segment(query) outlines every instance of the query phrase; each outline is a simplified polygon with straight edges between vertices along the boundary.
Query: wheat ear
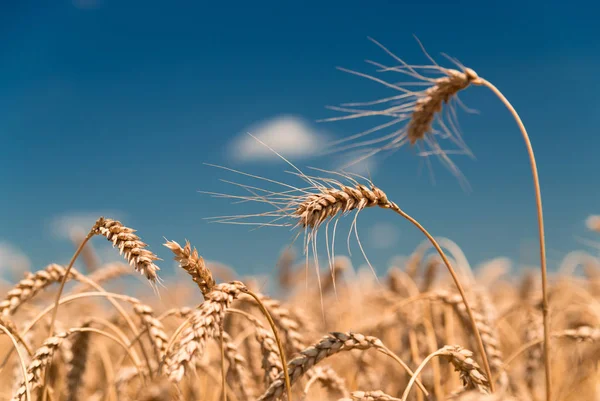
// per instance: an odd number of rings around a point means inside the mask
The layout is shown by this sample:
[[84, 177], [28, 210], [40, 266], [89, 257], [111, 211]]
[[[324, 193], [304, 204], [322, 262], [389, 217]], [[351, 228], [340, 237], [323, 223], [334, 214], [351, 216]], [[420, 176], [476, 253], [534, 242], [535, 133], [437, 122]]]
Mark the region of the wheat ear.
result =
[[181, 247], [176, 241], [167, 241], [164, 245], [173, 252], [175, 261], [179, 263], [180, 267], [184, 269], [198, 286], [204, 296], [215, 286], [215, 282], [209, 269], [207, 269], [203, 258], [198, 253], [196, 248], [191, 249], [191, 244], [187, 240], [185, 247]]
[[73, 267], [75, 261], [83, 249], [86, 243], [95, 235], [102, 235], [112, 242], [113, 246], [118, 248], [120, 252], [134, 269], [142, 274], [144, 274], [153, 286], [159, 279], [157, 272], [159, 269], [153, 262], [160, 259], [146, 248], [147, 244], [143, 243], [135, 233], [135, 230], [124, 226], [118, 221], [100, 217], [85, 237], [71, 259], [62, 280], [56, 296], [49, 331], [49, 336], [53, 335], [54, 329], [59, 303], [68, 275]]
[[[345, 333], [333, 332], [315, 344], [300, 352], [300, 355], [291, 360], [288, 364], [288, 368], [290, 379], [290, 384], [293, 385], [306, 372], [322, 360], [343, 351], [375, 349], [386, 355], [392, 356], [391, 353], [378, 338], [371, 336], [366, 336], [356, 333]], [[281, 373], [273, 383], [272, 383], [258, 400], [261, 401], [273, 401], [278, 399], [283, 394], [284, 386], [284, 379]], [[401, 364], [408, 374], [412, 375], [414, 373], [398, 358], [394, 358]], [[421, 390], [427, 395], [425, 388], [420, 385]]]
[[0, 315], [5, 316], [9, 316], [15, 313], [19, 307], [33, 298], [37, 294], [52, 284], [61, 281], [65, 275], [66, 269], [56, 264], [50, 264], [45, 268], [34, 273], [27, 273], [24, 279], [20, 281], [6, 294], [5, 299], [0, 302]]

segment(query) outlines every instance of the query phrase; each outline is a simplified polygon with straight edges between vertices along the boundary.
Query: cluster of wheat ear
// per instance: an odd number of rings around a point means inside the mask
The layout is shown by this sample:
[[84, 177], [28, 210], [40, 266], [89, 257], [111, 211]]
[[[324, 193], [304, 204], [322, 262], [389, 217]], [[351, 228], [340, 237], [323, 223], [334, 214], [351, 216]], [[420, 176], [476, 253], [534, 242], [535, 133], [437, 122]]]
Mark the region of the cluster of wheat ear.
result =
[[[99, 265], [89, 274], [71, 268], [71, 283], [64, 288], [53, 336], [46, 336], [55, 294], [67, 268], [54, 264], [26, 276], [5, 292], [0, 323], [2, 356], [0, 392], [6, 400], [196, 400], [273, 400], [289, 398], [307, 400], [426, 400], [430, 399], [537, 400], [544, 395], [541, 318], [543, 313], [538, 281], [527, 271], [521, 278], [499, 268], [494, 260], [483, 266], [465, 289], [492, 373], [490, 377], [483, 367], [485, 357], [475, 351], [478, 347], [464, 302], [449, 274], [430, 267], [441, 260], [429, 258], [427, 248], [421, 244], [402, 266], [396, 263], [378, 280], [363, 268], [355, 270], [347, 258], [338, 257], [336, 285], [318, 288], [317, 281], [331, 275], [327, 270], [310, 270], [306, 277], [304, 262], [284, 253], [279, 264], [286, 297], [277, 301], [239, 281], [218, 283], [196, 250], [169, 240], [166, 245], [181, 268], [191, 276], [191, 281], [179, 279], [163, 288], [161, 299], [142, 289], [137, 298], [122, 293], [135, 269], [116, 268], [114, 264]], [[600, 361], [600, 260], [578, 251], [568, 256], [550, 286], [553, 385], [561, 400], [596, 400], [600, 397], [598, 365]], [[347, 211], [350, 201], [359, 209], [371, 205], [386, 207], [389, 201], [381, 192], [364, 188], [339, 193], [328, 192], [330, 203], [318, 203], [321, 207]], [[319, 223], [322, 210], [306, 213], [312, 198], [294, 216], [307, 225]], [[585, 276], [565, 274], [583, 263]], [[374, 191], [366, 201], [348, 200], [367, 191]], [[469, 266], [460, 266], [461, 278], [466, 279]], [[194, 296], [192, 281], [198, 286], [203, 297]], [[451, 253], [449, 260], [462, 259]]]

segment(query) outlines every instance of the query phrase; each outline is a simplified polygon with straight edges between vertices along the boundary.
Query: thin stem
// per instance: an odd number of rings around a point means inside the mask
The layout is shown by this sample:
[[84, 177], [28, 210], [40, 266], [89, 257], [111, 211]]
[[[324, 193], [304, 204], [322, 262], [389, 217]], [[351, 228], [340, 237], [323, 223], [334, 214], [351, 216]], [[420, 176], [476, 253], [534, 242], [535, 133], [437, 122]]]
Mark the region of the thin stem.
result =
[[418, 367], [415, 371], [413, 376], [411, 378], [404, 392], [402, 397], [402, 401], [406, 401], [410, 391], [418, 377], [418, 376], [430, 360], [437, 356], [441, 353], [441, 349], [427, 356]]
[[528, 154], [532, 173], [535, 193], [538, 225], [539, 241], [540, 262], [542, 285], [542, 310], [543, 314], [544, 348], [544, 355], [546, 394], [546, 401], [552, 401], [550, 362], [550, 332], [547, 281], [547, 269], [546, 256], [545, 235], [543, 214], [542, 201], [538, 172], [534, 152], [527, 131], [521, 119], [515, 109], [502, 93], [490, 82], [482, 78], [479, 78], [472, 83], [485, 86], [491, 90], [502, 102], [510, 112], [515, 120], [522, 134]]
[[27, 370], [24, 358], [22, 354], [20, 348], [19, 350], [17, 339], [13, 335], [9, 329], [0, 324], [0, 330], [8, 336], [17, 352], [25, 386], [26, 392], [26, 397], [27, 401], [32, 400], [30, 392], [29, 383], [27, 379]]
[[[60, 298], [64, 289], [65, 284], [68, 279], [71, 270], [73, 266], [75, 261], [83, 249], [85, 245], [95, 234], [94, 232], [95, 226], [86, 236], [81, 243], [72, 257], [61, 281], [61, 283], [55, 299], [54, 307], [52, 315], [48, 332], [48, 337], [52, 337], [54, 334], [54, 328], [57, 315]], [[47, 382], [48, 374], [44, 374], [44, 380], [42, 401], [46, 401], [47, 395]]]
[[292, 401], [291, 383], [288, 370], [286, 358], [282, 343], [280, 338], [275, 324], [270, 314], [262, 302], [256, 294], [249, 290], [246, 287], [243, 291], [255, 299], [261, 311], [267, 319], [272, 329], [278, 348], [280, 355], [287, 393], [287, 400]]
[[493, 394], [495, 390], [490, 367], [488, 359], [483, 342], [472, 311], [463, 288], [449, 260], [440, 246], [430, 233], [416, 220], [402, 210], [399, 206], [390, 201], [388, 207], [409, 221], [423, 233], [431, 243], [441, 257], [451, 276], [459, 292], [465, 306], [477, 344], [478, 350], [481, 355], [484, 368], [490, 384], [490, 390]]
[[94, 229], [92, 229], [86, 236], [81, 243], [72, 257], [66, 270], [61, 282], [59, 289], [55, 298], [54, 307], [52, 315], [48, 332], [48, 337], [52, 337], [54, 334], [54, 327], [56, 319], [61, 296], [64, 289], [65, 284], [68, 279], [71, 270], [73, 266], [75, 261], [83, 249], [85, 245], [95, 234]]

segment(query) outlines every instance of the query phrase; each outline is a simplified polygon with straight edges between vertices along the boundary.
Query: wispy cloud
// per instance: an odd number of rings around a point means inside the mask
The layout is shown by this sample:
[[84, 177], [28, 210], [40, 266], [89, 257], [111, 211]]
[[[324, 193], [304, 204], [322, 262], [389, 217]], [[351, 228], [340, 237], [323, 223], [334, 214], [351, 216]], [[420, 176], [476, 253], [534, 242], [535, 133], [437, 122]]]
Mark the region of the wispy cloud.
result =
[[31, 262], [29, 258], [19, 249], [13, 245], [7, 242], [0, 242], [0, 272], [10, 272], [14, 273], [26, 271], [30, 270], [31, 266]]
[[278, 156], [267, 147], [246, 133], [251, 134], [286, 158], [295, 159], [307, 158], [318, 152], [326, 139], [325, 135], [315, 129], [305, 120], [295, 116], [281, 115], [249, 127], [246, 131], [234, 139], [229, 148], [229, 155], [235, 160], [243, 162], [268, 161], [277, 160]]

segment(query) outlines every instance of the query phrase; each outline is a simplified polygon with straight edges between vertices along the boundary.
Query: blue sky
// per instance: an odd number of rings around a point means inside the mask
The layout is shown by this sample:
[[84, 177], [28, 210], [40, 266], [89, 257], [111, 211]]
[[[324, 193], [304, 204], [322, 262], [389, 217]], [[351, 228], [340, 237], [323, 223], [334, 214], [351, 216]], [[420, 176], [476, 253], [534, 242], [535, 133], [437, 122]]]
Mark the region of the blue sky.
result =
[[[599, 150], [600, 102], [597, 98], [600, 32], [593, 9], [560, 2], [258, 2], [188, 2], [67, 0], [51, 2], [3, 2], [0, 10], [0, 242], [7, 249], [26, 254], [34, 269], [70, 259], [72, 245], [59, 234], [63, 226], [103, 213], [116, 216], [139, 233], [164, 260], [171, 257], [161, 245], [163, 237], [180, 241], [189, 238], [206, 258], [230, 264], [242, 273], [271, 273], [278, 254], [294, 235], [285, 228], [267, 228], [251, 232], [246, 227], [208, 224], [203, 217], [252, 212], [259, 210], [216, 200], [197, 191], [236, 191], [217, 180], [233, 177], [202, 163], [216, 163], [280, 179], [286, 167], [281, 161], [245, 160], [231, 156], [232, 142], [246, 131], [260, 130], [271, 120], [290, 115], [316, 137], [341, 138], [372, 124], [367, 121], [317, 124], [316, 120], [337, 115], [323, 106], [394, 95], [389, 89], [334, 69], [338, 66], [371, 72], [364, 58], [390, 63], [389, 57], [366, 38], [374, 37], [407, 61], [420, 64], [425, 60], [412, 35], [417, 35], [431, 54], [448, 53], [496, 84], [514, 104], [528, 128], [538, 160], [544, 201], [550, 262], [556, 264], [568, 251], [585, 247], [577, 238], [595, 238], [585, 230], [584, 219], [600, 211]], [[502, 104], [483, 88], [469, 88], [462, 99], [480, 114], [459, 116], [464, 137], [477, 159], [459, 156], [454, 159], [474, 188], [466, 194], [451, 174], [434, 161], [435, 185], [419, 167], [419, 159], [408, 147], [372, 166], [373, 181], [435, 234], [457, 241], [473, 265], [496, 256], [508, 256], [517, 264], [536, 264], [536, 221], [530, 169], [519, 132]], [[382, 210], [367, 210], [359, 220], [362, 239], [376, 268], [382, 271], [393, 256], [410, 253], [423, 239], [410, 225]], [[331, 159], [314, 158], [299, 160], [298, 165], [331, 167]], [[368, 239], [380, 229], [391, 241], [380, 249]], [[355, 246], [352, 259], [358, 266], [364, 262]], [[96, 238], [98, 248], [106, 242]]]

